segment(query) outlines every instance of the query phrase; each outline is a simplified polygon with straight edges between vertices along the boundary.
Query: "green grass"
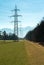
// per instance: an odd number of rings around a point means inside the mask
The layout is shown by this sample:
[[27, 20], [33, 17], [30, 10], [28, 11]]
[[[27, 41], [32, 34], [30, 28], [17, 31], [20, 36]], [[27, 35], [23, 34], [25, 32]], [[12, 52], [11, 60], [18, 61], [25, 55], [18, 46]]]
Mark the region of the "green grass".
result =
[[17, 42], [9, 41], [3, 42], [5, 41], [0, 41], [0, 65], [28, 65], [27, 56], [24, 43], [23, 41]]
[[5, 41], [0, 41], [0, 65], [44, 65], [44, 47], [43, 47], [37, 43], [36, 44], [33, 42], [28, 41], [24, 40], [23, 41], [15, 42], [8, 40], [10, 41], [3, 42]]

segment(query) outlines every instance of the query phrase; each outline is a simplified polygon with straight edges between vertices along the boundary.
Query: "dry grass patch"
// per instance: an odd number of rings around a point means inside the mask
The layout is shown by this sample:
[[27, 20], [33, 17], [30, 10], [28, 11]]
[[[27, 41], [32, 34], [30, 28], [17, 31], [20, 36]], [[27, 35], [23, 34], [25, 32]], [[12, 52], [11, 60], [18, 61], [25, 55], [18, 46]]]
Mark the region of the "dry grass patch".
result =
[[26, 41], [25, 40], [25, 45], [28, 56], [28, 60], [30, 65], [44, 65], [44, 47], [43, 47], [37, 43], [36, 44], [32, 42]]

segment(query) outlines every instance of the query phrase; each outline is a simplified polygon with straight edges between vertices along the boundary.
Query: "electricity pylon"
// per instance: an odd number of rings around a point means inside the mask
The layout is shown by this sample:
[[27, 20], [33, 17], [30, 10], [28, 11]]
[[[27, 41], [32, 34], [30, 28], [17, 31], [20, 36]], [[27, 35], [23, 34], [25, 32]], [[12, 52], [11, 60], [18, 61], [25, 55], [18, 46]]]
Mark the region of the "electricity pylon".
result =
[[20, 11], [19, 8], [18, 10], [16, 5], [15, 4], [15, 9], [11, 11], [14, 11], [14, 15], [10, 16], [13, 17], [14, 17], [14, 22], [13, 20], [14, 24], [14, 34], [18, 36], [18, 24], [19, 20], [18, 22], [18, 17], [22, 15], [18, 15], [18, 11]]

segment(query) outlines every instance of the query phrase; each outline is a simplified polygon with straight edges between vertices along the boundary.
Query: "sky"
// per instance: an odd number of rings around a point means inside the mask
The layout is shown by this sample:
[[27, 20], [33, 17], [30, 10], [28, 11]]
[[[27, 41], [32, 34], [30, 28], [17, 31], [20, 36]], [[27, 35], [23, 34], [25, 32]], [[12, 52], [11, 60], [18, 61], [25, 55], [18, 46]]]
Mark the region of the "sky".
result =
[[17, 8], [21, 10], [17, 13], [20, 14], [23, 16], [19, 18], [19, 21], [22, 21], [20, 22], [19, 23], [19, 27], [21, 23], [22, 28], [23, 27], [28, 27], [26, 26], [35, 27], [39, 22], [40, 24], [40, 22], [44, 16], [44, 0], [0, 0], [0, 29], [5, 28], [9, 28], [13, 29], [14, 24], [13, 23], [12, 21], [15, 19], [9, 17], [15, 13], [11, 11], [15, 8], [15, 5], [17, 5]]

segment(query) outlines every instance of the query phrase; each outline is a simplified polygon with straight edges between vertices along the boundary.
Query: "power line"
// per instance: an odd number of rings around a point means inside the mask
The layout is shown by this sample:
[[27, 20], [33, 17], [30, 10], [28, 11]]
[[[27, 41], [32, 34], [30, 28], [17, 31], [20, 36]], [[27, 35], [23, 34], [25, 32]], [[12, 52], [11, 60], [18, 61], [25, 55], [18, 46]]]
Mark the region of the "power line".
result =
[[17, 9], [17, 5], [15, 5], [15, 9], [11, 11], [14, 11], [14, 15], [13, 15], [10, 17], [14, 17], [14, 22], [13, 20], [14, 24], [14, 34], [18, 36], [18, 24], [19, 20], [18, 22], [18, 17], [22, 15], [18, 15], [18, 11], [19, 11], [21, 10]]

